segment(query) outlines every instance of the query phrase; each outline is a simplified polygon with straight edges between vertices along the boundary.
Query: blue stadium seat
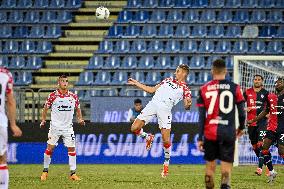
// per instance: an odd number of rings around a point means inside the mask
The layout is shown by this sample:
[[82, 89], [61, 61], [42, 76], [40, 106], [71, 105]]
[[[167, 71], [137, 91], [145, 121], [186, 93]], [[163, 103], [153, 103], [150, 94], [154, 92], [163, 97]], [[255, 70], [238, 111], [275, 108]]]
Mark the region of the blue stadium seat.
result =
[[18, 44], [18, 42], [16, 41], [5, 41], [5, 43], [3, 51], [5, 53], [17, 53], [18, 51], [18, 47], [19, 49]]
[[157, 35], [157, 27], [156, 25], [148, 24], [146, 25], [144, 25], [142, 31], [141, 35], [145, 37], [152, 37]]
[[225, 0], [212, 0], [214, 1], [210, 1], [210, 5], [209, 6], [213, 8], [223, 8], [225, 4]]
[[22, 0], [18, 1], [17, 7], [20, 8], [31, 8], [33, 3], [33, 1], [31, 0]]
[[209, 56], [206, 62], [206, 63], [205, 67], [207, 68], [211, 68], [214, 61], [221, 58], [222, 57], [218, 56], [214, 55], [216, 56]]
[[247, 41], [239, 40], [241, 41], [236, 41], [234, 44], [234, 46], [232, 52], [235, 53], [240, 53], [244, 54], [247, 53], [248, 49], [248, 45]]
[[136, 40], [134, 41], [133, 41], [131, 49], [131, 52], [139, 53], [140, 52], [145, 52], [147, 47], [147, 45], [145, 41], [146, 40]]
[[189, 65], [187, 56], [175, 56], [171, 67], [172, 69], [176, 69], [177, 67], [178, 66], [182, 64], [184, 64]]
[[227, 56], [225, 59], [226, 65], [228, 69], [233, 69], [233, 58], [231, 56]]
[[169, 56], [159, 56], [157, 59], [155, 67], [157, 69], [170, 69], [171, 67], [171, 60]]
[[259, 37], [273, 37], [277, 35], [277, 30], [275, 26], [263, 26], [262, 28], [261, 26], [259, 33]]
[[121, 40], [123, 41], [117, 41], [114, 51], [117, 52], [121, 52], [125, 53], [129, 52], [130, 48], [130, 44], [129, 41]]
[[148, 55], [144, 56], [143, 55], [140, 59], [138, 66], [139, 69], [152, 69], [154, 67], [155, 63], [155, 61], [153, 57]]
[[50, 2], [49, 7], [52, 8], [61, 8], [65, 6], [65, 1], [63, 0], [50, 0]]
[[55, 20], [56, 23], [68, 23], [72, 21], [72, 16], [71, 12], [67, 11], [59, 11]]
[[141, 97], [150, 97], [151, 95], [151, 94], [146, 92], [142, 90], [137, 90], [136, 95], [136, 96]]
[[158, 34], [159, 36], [172, 37], [174, 33], [173, 25], [166, 24], [162, 24], [161, 26]]
[[111, 26], [109, 30], [108, 35], [110, 37], [121, 37], [123, 34], [123, 27], [122, 26], [118, 26], [114, 25], [115, 26]]
[[67, 0], [65, 7], [68, 8], [77, 8], [81, 7], [81, 0]]
[[11, 58], [9, 66], [10, 69], [23, 69], [25, 66], [25, 58], [22, 56], [15, 56]]
[[213, 22], [217, 19], [216, 18], [215, 10], [206, 10], [202, 11], [202, 13], [200, 19], [201, 22]]
[[0, 11], [0, 23], [6, 23], [7, 21], [7, 12], [3, 11]]
[[137, 67], [137, 60], [136, 56], [125, 56], [122, 61], [121, 68], [123, 69], [127, 69], [131, 70], [132, 69], [136, 69]]
[[120, 67], [120, 60], [118, 56], [111, 56], [107, 57], [107, 58], [105, 62], [104, 68], [112, 69], [116, 69]]
[[167, 19], [165, 19], [169, 22], [173, 22], [178, 23], [182, 21], [182, 14], [181, 10], [176, 9], [174, 10], [169, 12], [168, 16], [167, 14]]
[[227, 28], [225, 36], [228, 37], [237, 38], [241, 36], [242, 34], [241, 27], [236, 25], [231, 25], [233, 26], [228, 26], [228, 28]]
[[225, 30], [224, 29], [223, 25], [212, 25], [210, 28], [208, 36], [213, 37], [223, 37], [224, 35]]
[[162, 52], [163, 50], [163, 45], [162, 41], [156, 40], [155, 41], [151, 41], [149, 44], [148, 49], [149, 52]]
[[92, 69], [90, 70], [95, 69], [101, 69], [103, 67], [104, 63], [103, 57], [101, 56], [92, 56], [90, 59], [86, 69]]
[[160, 72], [148, 72], [148, 73], [145, 80], [145, 84], [148, 85], [156, 85], [161, 82], [162, 78]]
[[37, 70], [41, 68], [42, 68], [42, 59], [39, 57], [33, 56], [29, 56], [25, 67], [23, 68], [26, 69], [30, 69]]
[[8, 56], [0, 56], [0, 66], [3, 67], [8, 67], [9, 63], [9, 61]]
[[44, 26], [40, 25], [35, 25], [31, 27], [30, 33], [28, 37], [31, 38], [42, 38], [44, 35], [45, 30]]
[[258, 41], [253, 41], [249, 50], [250, 53], [259, 54], [263, 54], [266, 50], [265, 48], [266, 46], [264, 41], [256, 40]]
[[159, 7], [168, 8], [169, 8], [174, 6], [174, 0], [159, 0]]
[[201, 37], [205, 37], [207, 34], [207, 29], [205, 25], [196, 25], [195, 27], [194, 25], [191, 36]]
[[56, 19], [56, 12], [54, 11], [44, 11], [40, 20], [41, 23], [54, 23]]
[[18, 10], [14, 10], [10, 12], [8, 20], [9, 23], [19, 23], [23, 22], [23, 12], [22, 12]]
[[153, 12], [151, 16], [151, 21], [156, 22], [161, 22], [165, 21], [166, 16], [165, 11], [161, 10], [157, 10], [153, 11]]
[[277, 35], [275, 36], [280, 37], [284, 37], [284, 25], [283, 25], [279, 26], [279, 27], [277, 31]]
[[122, 88], [119, 93], [119, 96], [125, 96], [132, 97], [136, 96], [136, 92], [137, 90], [130, 89], [124, 88]]
[[131, 72], [131, 73], [130, 77], [142, 83], [144, 83], [145, 79], [145, 76], [143, 72]]
[[1, 25], [0, 28], [0, 38], [8, 38], [12, 37], [12, 27], [8, 25]]
[[127, 26], [126, 32], [126, 36], [129, 37], [138, 37], [138, 36], [140, 33], [140, 27], [136, 25], [131, 25]]
[[231, 45], [230, 41], [226, 41], [222, 40], [223, 41], [219, 41], [216, 46], [215, 52], [220, 53], [227, 53], [231, 51]]
[[283, 13], [282, 11], [274, 10], [273, 11], [269, 11], [268, 20], [268, 22], [274, 23], [278, 22], [277, 23], [281, 22], [279, 23], [283, 23]]
[[164, 79], [169, 78], [175, 78], [174, 73], [175, 72], [165, 72], [162, 78]]
[[193, 53], [197, 52], [198, 46], [196, 41], [192, 40], [186, 40], [185, 42], [184, 40], [181, 51], [184, 52], [189, 52]]
[[185, 8], [190, 7], [191, 7], [192, 3], [192, 1], [190, 0], [176, 0], [175, 3], [175, 7]]
[[[249, 20], [249, 14], [247, 10], [237, 10], [235, 16], [233, 18], [233, 22], [247, 23]], [[241, 2], [238, 0], [237, 0], [237, 1]]]
[[232, 13], [230, 10], [223, 10], [221, 11], [220, 11], [217, 17], [217, 21], [220, 22], [231, 22], [233, 18]]
[[19, 72], [17, 81], [16, 81], [15, 85], [28, 85], [32, 83], [32, 73], [27, 71], [23, 72]]
[[105, 40], [101, 42], [99, 47], [98, 52], [103, 53], [108, 53], [113, 51], [113, 45], [112, 41], [109, 41]]
[[136, 13], [133, 21], [141, 22], [144, 23], [148, 21], [149, 19], [149, 12], [147, 11], [141, 10], [143, 11], [137, 11]]
[[27, 12], [25, 16], [24, 21], [26, 23], [38, 23], [40, 19], [40, 15], [38, 11], [33, 11], [31, 10]]
[[193, 9], [191, 11], [190, 9], [186, 11], [184, 15], [183, 21], [186, 22], [195, 22], [199, 21], [199, 16], [198, 11]]
[[270, 41], [267, 46], [267, 50], [266, 53], [271, 54], [278, 54], [283, 52], [282, 48], [283, 48], [282, 42], [280, 41]]
[[127, 72], [123, 71], [118, 71], [116, 72], [115, 72], [113, 76], [111, 81], [111, 85], [122, 85], [127, 84], [128, 79], [128, 75]]
[[94, 73], [90, 71], [88, 71], [80, 73], [79, 79], [77, 83], [75, 84], [78, 85], [93, 85], [94, 81]]
[[17, 26], [14, 30], [13, 37], [16, 38], [26, 38], [28, 35], [28, 27], [26, 26]]
[[97, 85], [108, 85], [111, 81], [111, 73], [109, 72], [100, 71], [99, 73], [98, 71], [94, 84]]
[[186, 79], [186, 83], [189, 85], [195, 85], [196, 83], [196, 79], [195, 72], [190, 72], [188, 77]]
[[201, 41], [198, 51], [198, 52], [203, 53], [212, 53], [214, 50], [214, 42], [210, 40], [204, 40], [202, 41]]
[[208, 6], [208, 0], [194, 0], [192, 4], [192, 7], [204, 7], [204, 8]]
[[197, 69], [201, 69], [205, 67], [205, 60], [204, 56], [193, 56], [190, 61], [190, 67], [193, 68]]
[[142, 4], [142, 0], [129, 0], [131, 1], [127, 1], [127, 7], [136, 8], [140, 8]]
[[16, 0], [2, 0], [1, 7], [4, 8], [15, 8], [16, 6]]
[[52, 50], [52, 45], [50, 41], [39, 41], [37, 45], [37, 53], [50, 53]]
[[275, 0], [259, 0], [258, 5], [259, 7], [264, 8], [271, 8], [275, 6]]
[[284, 1], [282, 0], [276, 0], [275, 5], [275, 7], [282, 8], [284, 8]]
[[59, 38], [61, 35], [61, 27], [57, 25], [51, 25], [53, 26], [48, 26], [47, 29], [46, 34], [42, 37], [47, 38]]
[[253, 22], [265, 22], [266, 20], [266, 15], [265, 11], [261, 10], [256, 10], [258, 11], [253, 11], [251, 17], [250, 21]]
[[158, 5], [158, 0], [144, 0], [143, 7], [147, 7], [156, 8]]
[[103, 90], [102, 95], [105, 96], [111, 97], [114, 96], [118, 96], [118, 92], [117, 89], [110, 89], [108, 90]]
[[180, 37], [184, 38], [185, 37], [189, 37], [190, 33], [190, 27], [187, 25], [181, 24], [177, 26], [175, 33], [175, 37]]
[[35, 51], [35, 43], [34, 41], [26, 40], [27, 41], [23, 41], [21, 45], [20, 51], [18, 52], [23, 53], [34, 53]]
[[199, 72], [198, 77], [196, 81], [196, 83], [200, 85], [208, 82], [212, 79], [212, 76], [210, 72], [206, 71], [201, 71], [203, 72]]
[[48, 7], [49, 3], [49, 1], [47, 0], [38, 0], [34, 1], [34, 8], [44, 8]]
[[242, 3], [242, 7], [247, 8], [256, 8], [258, 5], [257, 0], [244, 0]]
[[225, 7], [233, 8], [237, 8], [241, 7], [241, 1], [239, 0], [230, 0], [226, 1]]
[[123, 12], [122, 10], [119, 14], [118, 18], [118, 22], [128, 22], [132, 21], [132, 12], [124, 10]]

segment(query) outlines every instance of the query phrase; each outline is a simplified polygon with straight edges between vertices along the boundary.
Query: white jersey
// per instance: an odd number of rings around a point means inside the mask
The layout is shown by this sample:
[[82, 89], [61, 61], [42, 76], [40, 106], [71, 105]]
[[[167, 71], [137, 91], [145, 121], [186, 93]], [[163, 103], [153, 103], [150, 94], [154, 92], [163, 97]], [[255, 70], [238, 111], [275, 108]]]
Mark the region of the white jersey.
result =
[[45, 105], [46, 108], [51, 108], [51, 118], [50, 127], [51, 129], [62, 130], [67, 130], [71, 128], [72, 128], [72, 122], [74, 113], [74, 109], [80, 108], [79, 100], [76, 94], [73, 93], [69, 91], [67, 93], [63, 94], [58, 90], [56, 90], [49, 95]]
[[13, 79], [12, 75], [7, 69], [3, 68], [0, 67], [0, 126], [5, 127], [9, 126], [8, 125], [8, 120], [5, 111], [5, 102], [6, 94], [8, 94], [12, 92], [13, 88]]
[[155, 94], [153, 97], [152, 101], [157, 104], [158, 104], [167, 109], [171, 110], [177, 103], [183, 99], [187, 98], [191, 98], [191, 92], [186, 83], [184, 82], [180, 82], [172, 78], [166, 78], [160, 83], [160, 87], [156, 90]]

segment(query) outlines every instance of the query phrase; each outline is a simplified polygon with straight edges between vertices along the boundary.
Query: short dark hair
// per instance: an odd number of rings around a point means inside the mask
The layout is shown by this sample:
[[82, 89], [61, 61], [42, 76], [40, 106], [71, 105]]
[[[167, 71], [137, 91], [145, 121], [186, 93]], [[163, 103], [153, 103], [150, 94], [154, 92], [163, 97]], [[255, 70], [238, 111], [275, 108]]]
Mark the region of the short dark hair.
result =
[[59, 75], [59, 79], [64, 78], [68, 78], [67, 75], [63, 74], [60, 76]]
[[254, 77], [255, 79], [255, 77], [259, 77], [263, 80], [264, 80], [263, 76], [259, 74], [255, 74]]
[[184, 70], [188, 73], [189, 73], [189, 69], [190, 70], [188, 65], [184, 64], [182, 64], [177, 67], [180, 68]]
[[134, 102], [134, 104], [139, 103], [140, 103], [141, 105], [142, 101], [141, 99], [135, 99]]
[[214, 72], [219, 73], [223, 72], [226, 68], [226, 64], [224, 60], [222, 59], [217, 59], [213, 61], [212, 68], [214, 71]]

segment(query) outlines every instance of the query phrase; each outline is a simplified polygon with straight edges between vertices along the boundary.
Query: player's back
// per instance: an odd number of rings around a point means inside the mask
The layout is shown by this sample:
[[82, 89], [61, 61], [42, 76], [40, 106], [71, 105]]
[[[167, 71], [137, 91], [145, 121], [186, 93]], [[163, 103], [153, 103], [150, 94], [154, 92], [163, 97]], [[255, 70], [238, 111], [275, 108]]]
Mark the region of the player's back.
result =
[[200, 89], [198, 102], [198, 106], [204, 106], [207, 112], [207, 116], [205, 122], [205, 127], [204, 135], [206, 139], [211, 140], [235, 140], [235, 105], [240, 102], [244, 101], [244, 99], [241, 91], [240, 86], [230, 81], [224, 80], [213, 80], [203, 85]]

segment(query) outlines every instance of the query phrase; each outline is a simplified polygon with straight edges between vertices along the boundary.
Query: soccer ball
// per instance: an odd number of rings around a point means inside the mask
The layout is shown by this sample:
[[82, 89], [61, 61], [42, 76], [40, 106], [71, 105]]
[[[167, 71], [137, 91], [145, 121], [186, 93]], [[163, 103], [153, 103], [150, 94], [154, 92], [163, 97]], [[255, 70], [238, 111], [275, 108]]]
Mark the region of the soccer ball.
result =
[[103, 6], [99, 7], [96, 9], [96, 18], [99, 19], [108, 19], [110, 14], [110, 11], [105, 7], [101, 7]]

